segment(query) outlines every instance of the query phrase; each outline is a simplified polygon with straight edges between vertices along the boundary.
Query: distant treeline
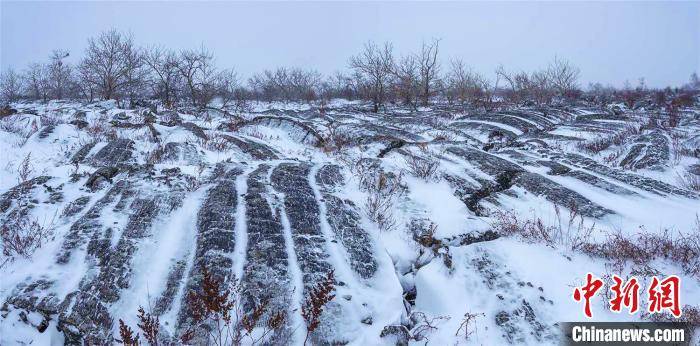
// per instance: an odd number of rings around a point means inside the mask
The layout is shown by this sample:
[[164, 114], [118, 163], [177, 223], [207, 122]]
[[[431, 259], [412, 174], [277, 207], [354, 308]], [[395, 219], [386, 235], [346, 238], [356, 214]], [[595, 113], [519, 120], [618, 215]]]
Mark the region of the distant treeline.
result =
[[648, 90], [642, 78], [635, 88], [628, 83], [621, 90], [592, 83], [584, 92], [579, 84], [580, 70], [565, 59], [556, 58], [544, 68], [530, 72], [509, 70], [500, 65], [491, 79], [471, 69], [461, 58], [443, 62], [440, 58], [440, 40], [423, 42], [420, 51], [401, 56], [395, 54], [391, 43], [366, 43], [357, 55], [350, 57], [345, 70], [326, 77], [312, 68], [282, 67], [257, 73], [244, 82], [233, 70], [216, 67], [214, 55], [204, 47], [176, 51], [158, 46], [140, 47], [135, 44], [131, 35], [114, 30], [109, 30], [89, 39], [87, 48], [78, 64], [67, 63], [69, 52], [60, 49], [54, 51], [46, 62], [32, 63], [20, 72], [13, 69], [3, 71], [0, 80], [0, 100], [4, 103], [26, 100], [74, 99], [88, 101], [115, 99], [121, 106], [133, 106], [141, 100], [158, 99], [167, 107], [183, 103], [203, 108], [216, 98], [225, 107], [241, 107], [251, 100], [274, 101], [301, 101], [308, 102], [336, 98], [370, 100], [375, 112], [387, 103], [400, 103], [414, 108], [434, 102], [445, 102], [490, 110], [501, 103], [542, 105], [582, 99], [604, 105], [611, 102], [623, 102], [632, 107], [646, 96], [653, 95], [654, 102], [667, 106], [692, 101], [700, 88], [700, 81], [694, 72], [689, 83], [681, 88], [658, 90]]

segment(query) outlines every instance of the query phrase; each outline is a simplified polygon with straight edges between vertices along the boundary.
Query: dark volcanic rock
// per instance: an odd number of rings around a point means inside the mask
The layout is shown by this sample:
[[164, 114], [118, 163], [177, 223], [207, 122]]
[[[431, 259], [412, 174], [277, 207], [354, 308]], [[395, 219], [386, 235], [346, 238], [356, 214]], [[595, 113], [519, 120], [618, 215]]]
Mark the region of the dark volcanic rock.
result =
[[662, 170], [668, 163], [670, 156], [669, 141], [668, 137], [659, 130], [654, 130], [651, 133], [639, 136], [625, 158], [620, 161], [620, 166], [633, 169], [647, 169]]
[[692, 192], [684, 190], [660, 181], [620, 170], [611, 168], [579, 154], [568, 153], [563, 155], [559, 154], [550, 153], [554, 158], [562, 160], [567, 164], [586, 169], [595, 173], [612, 178], [643, 190], [662, 195], [665, 194], [673, 194], [695, 199], [699, 196]]
[[82, 163], [86, 157], [92, 149], [97, 143], [98, 142], [91, 142], [81, 147], [71, 158], [71, 163], [75, 164], [78, 163]]
[[514, 163], [493, 155], [475, 149], [465, 148], [449, 147], [448, 151], [476, 165], [483, 171], [496, 178], [498, 185], [502, 187], [516, 185], [520, 186], [532, 193], [538, 195], [543, 195], [550, 201], [558, 205], [577, 210], [581, 215], [598, 218], [613, 212], [596, 204], [576, 192], [562, 186], [538, 174], [526, 171], [521, 167]]
[[[232, 268], [233, 262], [231, 258], [235, 247], [235, 214], [238, 197], [236, 187], [236, 179], [242, 172], [238, 167], [227, 170], [217, 178], [214, 186], [210, 188], [203, 204], [197, 215], [197, 236], [194, 265], [190, 272], [186, 289], [200, 291], [202, 283], [202, 269], [206, 268], [216, 280], [225, 286], [232, 282], [233, 278]], [[185, 304], [181, 309], [178, 316], [178, 331], [185, 331], [192, 323], [192, 311]]]
[[[122, 227], [116, 226], [105, 229], [99, 226], [99, 219], [89, 219], [86, 224], [93, 232], [87, 247], [90, 267], [80, 284], [79, 289], [68, 295], [62, 304], [58, 324], [70, 342], [77, 341], [90, 344], [114, 343], [114, 338], [111, 329], [115, 317], [110, 315], [110, 307], [120, 299], [121, 292], [129, 288], [133, 271], [132, 259], [138, 248], [138, 242], [149, 236], [151, 227], [158, 215], [166, 214], [181, 204], [183, 195], [179, 189], [163, 190], [164, 186], [155, 187], [142, 177], [138, 186], [131, 186], [122, 192], [121, 198], [113, 211], [127, 214], [127, 223]], [[124, 208], [119, 208], [119, 204], [125, 204]], [[135, 189], [139, 191], [137, 196]]]
[[244, 152], [249, 155], [255, 160], [270, 160], [277, 159], [278, 156], [273, 149], [268, 146], [264, 144], [252, 141], [247, 140], [243, 140], [232, 136], [226, 135], [221, 135], [224, 139], [238, 147]]
[[53, 125], [48, 125], [44, 127], [43, 127], [41, 131], [39, 132], [38, 137], [40, 139], [44, 139], [51, 135], [55, 129], [55, 126]]
[[96, 166], [116, 166], [122, 164], [127, 164], [131, 162], [134, 142], [128, 139], [118, 139], [108, 143], [108, 144], [97, 152], [91, 159], [92, 164]]
[[119, 170], [115, 167], [101, 167], [91, 174], [87, 181], [85, 185], [92, 190], [99, 189], [103, 182], [107, 182], [112, 183], [112, 178], [118, 174]]
[[1, 195], [0, 196], [0, 212], [4, 213], [8, 211], [11, 206], [21, 204], [25, 206], [27, 201], [31, 196], [32, 191], [38, 186], [44, 184], [52, 178], [48, 176], [40, 176], [26, 181], [17, 185]]
[[324, 182], [321, 193], [326, 206], [326, 215], [329, 226], [334, 232], [336, 237], [344, 247], [349, 257], [349, 262], [352, 269], [362, 278], [369, 278], [373, 276], [377, 269], [377, 263], [374, 257], [373, 246], [371, 239], [365, 230], [361, 228], [361, 219], [359, 210], [352, 201], [344, 200], [333, 195], [330, 187], [342, 184], [343, 180], [338, 167], [333, 165], [326, 165], [316, 173], [316, 181], [320, 181]]
[[190, 122], [185, 122], [181, 123], [181, 126], [189, 131], [199, 138], [206, 140], [208, 139], [208, 136], [207, 136], [202, 128], [195, 124]]
[[298, 163], [283, 163], [274, 168], [271, 177], [272, 186], [278, 191], [284, 193], [284, 206], [291, 228], [294, 245], [299, 265], [302, 272], [305, 292], [318, 282], [332, 269], [328, 261], [329, 256], [326, 249], [326, 241], [321, 232], [319, 214], [319, 208], [313, 191], [309, 183], [310, 165]]
[[269, 201], [271, 197], [267, 189], [267, 178], [270, 168], [266, 165], [262, 165], [248, 176], [245, 200], [248, 239], [247, 260], [244, 268], [242, 292], [242, 297], [245, 310], [250, 311], [256, 306], [268, 302], [269, 311], [286, 311], [289, 305], [290, 291], [288, 268], [288, 262], [283, 227], [279, 218], [271, 208]]
[[160, 162], [169, 162], [182, 163], [188, 165], [196, 165], [202, 163], [202, 156], [195, 145], [190, 143], [170, 142], [163, 146], [163, 151]]
[[71, 254], [74, 249], [85, 242], [88, 238], [92, 238], [96, 232], [101, 231], [102, 225], [99, 219], [103, 210], [109, 205], [115, 202], [116, 200], [123, 192], [127, 188], [128, 184], [125, 180], [120, 180], [109, 189], [102, 198], [97, 201], [91, 208], [74, 223], [71, 226], [67, 234], [64, 238], [62, 246], [57, 258], [57, 263], [64, 264], [68, 262]]
[[62, 215], [68, 217], [76, 215], [84, 209], [90, 200], [90, 196], [82, 196], [69, 203], [65, 208]]
[[180, 260], [171, 267], [166, 284], [165, 290], [156, 302], [153, 308], [153, 315], [159, 316], [170, 310], [174, 301], [176, 295], [184, 276], [186, 267], [186, 261]]

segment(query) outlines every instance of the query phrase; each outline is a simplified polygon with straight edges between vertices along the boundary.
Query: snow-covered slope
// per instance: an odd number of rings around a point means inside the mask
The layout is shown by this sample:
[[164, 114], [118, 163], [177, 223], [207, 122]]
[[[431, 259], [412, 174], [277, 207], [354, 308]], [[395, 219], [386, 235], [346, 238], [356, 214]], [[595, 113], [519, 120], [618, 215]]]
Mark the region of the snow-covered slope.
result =
[[[324, 307], [320, 325], [311, 335], [311, 343], [371, 345], [416, 342], [432, 344], [557, 344], [560, 336], [559, 322], [585, 320], [582, 306], [571, 298], [573, 287], [581, 284], [586, 273], [631, 275], [647, 280], [640, 272], [681, 276], [683, 305], [700, 301], [699, 275], [675, 260], [658, 258], [641, 263], [598, 256], [590, 247], [608, 241], [612, 235], [673, 234], [700, 235], [700, 196], [688, 189], [687, 180], [700, 178], [699, 160], [678, 148], [697, 148], [700, 119], [690, 113], [675, 130], [641, 127], [647, 121], [588, 109], [519, 109], [493, 114], [471, 114], [447, 105], [413, 112], [395, 108], [375, 115], [361, 104], [338, 101], [323, 110], [305, 105], [256, 104], [253, 111], [232, 116], [217, 111], [123, 110], [108, 102], [85, 105], [59, 102], [14, 105], [18, 113], [0, 119], [0, 220], [7, 229], [44, 232], [41, 247], [32, 253], [16, 254], [6, 244], [0, 262], [0, 345], [113, 343], [119, 340], [119, 319], [136, 329], [139, 306], [159, 318], [161, 341], [177, 343], [194, 324], [192, 307], [187, 304], [188, 291], [201, 291], [205, 268], [227, 288], [235, 287], [237, 309], [245, 314], [264, 304], [265, 311], [257, 326], [261, 330], [275, 311], [285, 313], [284, 325], [262, 339], [274, 344], [303, 344], [307, 327], [301, 312], [310, 292], [333, 272], [336, 296]], [[612, 314], [600, 298], [592, 307], [596, 321], [639, 320], [642, 315]], [[623, 132], [625, 136], [596, 153], [587, 149], [591, 142]], [[551, 240], [509, 231], [510, 227], [533, 227], [546, 228]], [[204, 344], [206, 336], [197, 332], [191, 343]]]

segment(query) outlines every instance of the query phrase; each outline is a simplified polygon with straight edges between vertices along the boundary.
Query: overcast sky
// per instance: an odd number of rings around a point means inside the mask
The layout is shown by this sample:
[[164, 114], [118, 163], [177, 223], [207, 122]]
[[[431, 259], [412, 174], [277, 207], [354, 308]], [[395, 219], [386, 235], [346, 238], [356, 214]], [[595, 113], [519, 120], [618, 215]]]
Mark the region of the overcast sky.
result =
[[203, 43], [214, 52], [220, 67], [233, 67], [243, 75], [278, 66], [312, 67], [324, 73], [346, 68], [348, 57], [358, 52], [367, 40], [392, 41], [398, 53], [415, 50], [423, 39], [441, 38], [441, 57], [444, 62], [459, 56], [475, 69], [492, 77], [496, 65], [503, 63], [508, 70], [519, 69], [529, 70], [544, 66], [556, 55], [570, 60], [581, 68], [584, 87], [590, 81], [622, 85], [626, 79], [636, 83], [639, 77], [645, 77], [649, 86], [682, 85], [693, 71], [700, 71], [700, 2], [619, 2], [611, 3], [545, 2], [491, 3], [469, 2], [231, 2], [12, 2], [2, 0], [0, 4], [1, 27], [0, 66], [22, 68], [30, 61], [46, 60], [52, 49], [61, 48], [71, 51], [71, 62], [78, 62], [88, 37], [108, 28], [130, 31], [139, 45], [159, 44], [178, 49], [198, 46]]

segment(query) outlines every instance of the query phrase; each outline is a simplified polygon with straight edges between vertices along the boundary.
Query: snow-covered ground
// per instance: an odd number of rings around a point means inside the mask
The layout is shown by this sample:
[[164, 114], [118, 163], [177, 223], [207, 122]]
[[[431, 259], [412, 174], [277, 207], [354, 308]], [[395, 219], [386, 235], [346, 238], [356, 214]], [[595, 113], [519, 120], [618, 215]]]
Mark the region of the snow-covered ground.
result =
[[[686, 178], [700, 179], [699, 158], [679, 153], [679, 147], [697, 148], [700, 118], [685, 118], [677, 129], [646, 128], [594, 154], [581, 145], [642, 123], [590, 109], [513, 110], [489, 115], [423, 108], [416, 112], [399, 108], [375, 115], [359, 102], [333, 100], [321, 113], [315, 105], [288, 103], [256, 103], [238, 119], [227, 119], [223, 113], [192, 114], [161, 110], [155, 115], [146, 109], [118, 110], [113, 102], [86, 104], [63, 102], [13, 104], [18, 113], [0, 119], [0, 222], [14, 229], [27, 230], [27, 222], [49, 232], [37, 250], [26, 256], [14, 254], [6, 244], [0, 257], [0, 345], [84, 342], [112, 343], [119, 338], [119, 319], [137, 329], [137, 310], [141, 305], [160, 319], [162, 340], [176, 340], [192, 325], [186, 301], [187, 292], [201, 288], [201, 266], [207, 267], [227, 285], [239, 287], [241, 310], [249, 302], [268, 302], [268, 308], [287, 313], [285, 332], [279, 331], [274, 342], [302, 344], [307, 330], [301, 311], [309, 292], [332, 270], [335, 278], [335, 298], [325, 307], [319, 328], [311, 335], [313, 343], [392, 344], [402, 340], [418, 344], [558, 344], [561, 336], [560, 323], [574, 321], [639, 321], [643, 314], [611, 313], [603, 293], [593, 299], [592, 320], [583, 315], [583, 305], [572, 298], [574, 288], [583, 284], [586, 273], [639, 277], [643, 293], [653, 274], [681, 277], [681, 306], [699, 306], [700, 276], [672, 258], [617, 262], [572, 247], [572, 237], [581, 243], [602, 244], [615, 234], [633, 238], [640, 233], [700, 236], [700, 195], [688, 187]], [[504, 219], [540, 225], [562, 236], [554, 240], [503, 234], [484, 236], [505, 230]], [[690, 266], [699, 265], [698, 252], [691, 253]], [[639, 307], [644, 311], [647, 301], [642, 293]]]

